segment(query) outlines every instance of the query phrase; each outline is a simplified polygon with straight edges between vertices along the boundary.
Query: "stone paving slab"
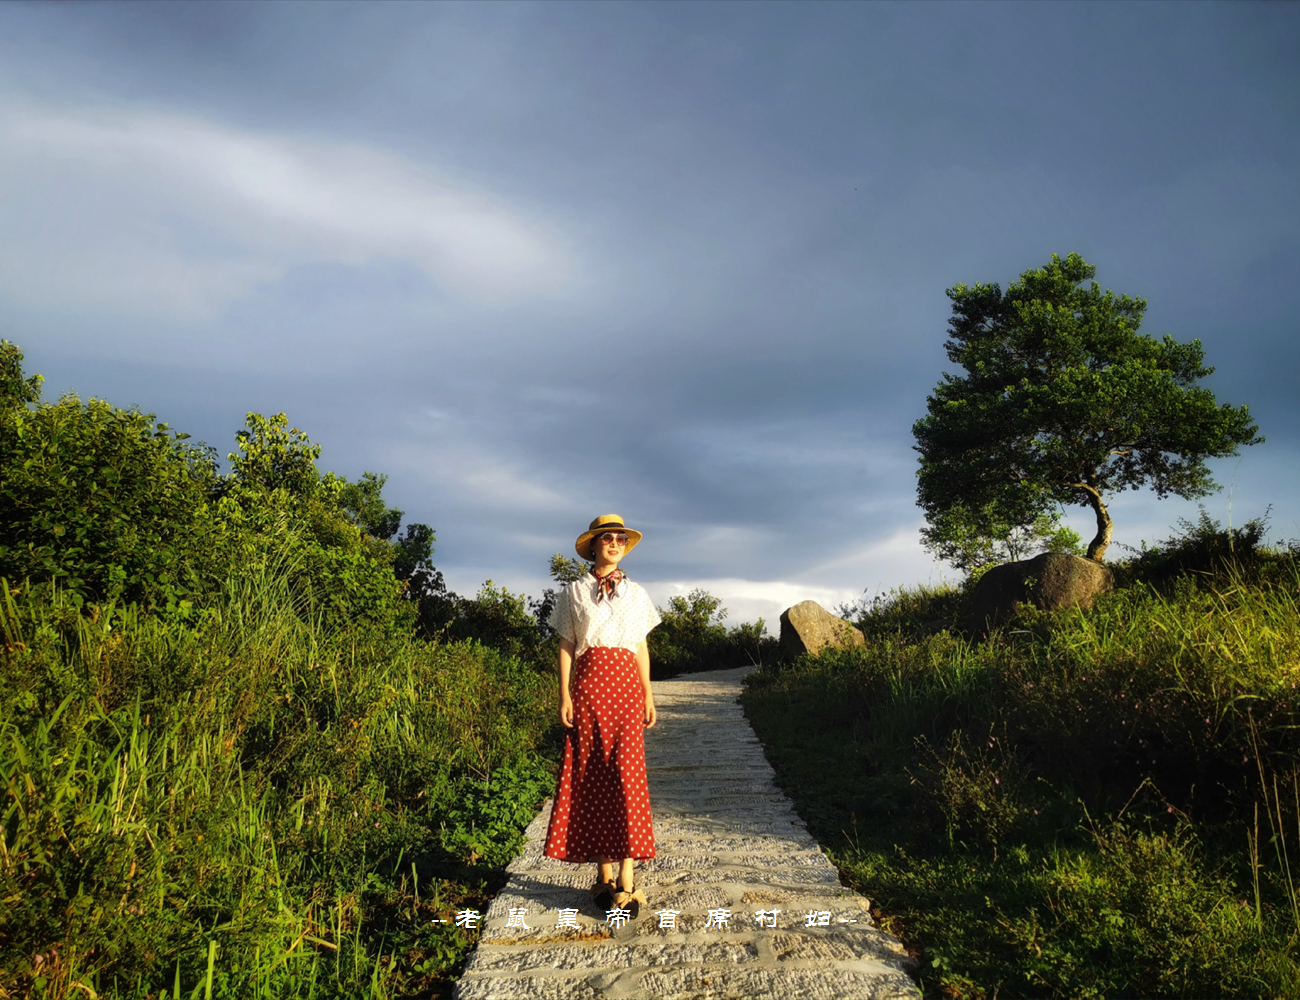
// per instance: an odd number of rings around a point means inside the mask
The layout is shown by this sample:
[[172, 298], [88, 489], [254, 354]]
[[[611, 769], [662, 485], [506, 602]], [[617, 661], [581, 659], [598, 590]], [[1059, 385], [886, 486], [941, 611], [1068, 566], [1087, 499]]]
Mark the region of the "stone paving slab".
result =
[[[647, 733], [647, 768], [658, 857], [637, 865], [637, 878], [651, 903], [638, 920], [614, 929], [589, 898], [595, 865], [579, 866], [545, 858], [542, 853], [550, 809], [548, 801], [528, 829], [525, 851], [508, 866], [509, 881], [487, 910], [479, 943], [455, 989], [458, 1000], [529, 998], [706, 998], [712, 1000], [775, 998], [914, 998], [920, 995], [909, 973], [915, 966], [897, 939], [874, 926], [867, 901], [841, 885], [837, 873], [775, 783], [773, 772], [737, 701], [745, 669], [696, 674], [654, 684], [660, 723]], [[558, 910], [577, 908], [576, 928], [557, 928]], [[780, 909], [775, 928], [755, 923], [754, 912]], [[679, 910], [672, 927], [661, 927], [655, 910]], [[830, 914], [821, 926], [805, 926], [808, 911]], [[709, 910], [730, 910], [725, 927], [710, 919]], [[510, 910], [523, 910], [525, 927], [511, 925]]]

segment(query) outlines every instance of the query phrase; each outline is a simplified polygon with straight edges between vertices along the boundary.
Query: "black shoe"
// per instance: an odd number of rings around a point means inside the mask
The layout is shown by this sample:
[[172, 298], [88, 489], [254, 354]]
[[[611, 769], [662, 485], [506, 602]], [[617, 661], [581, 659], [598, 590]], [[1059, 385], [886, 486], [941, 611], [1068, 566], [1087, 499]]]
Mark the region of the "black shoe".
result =
[[591, 887], [590, 892], [594, 903], [602, 912], [606, 912], [613, 907], [614, 898], [618, 891], [613, 881], [598, 882]]

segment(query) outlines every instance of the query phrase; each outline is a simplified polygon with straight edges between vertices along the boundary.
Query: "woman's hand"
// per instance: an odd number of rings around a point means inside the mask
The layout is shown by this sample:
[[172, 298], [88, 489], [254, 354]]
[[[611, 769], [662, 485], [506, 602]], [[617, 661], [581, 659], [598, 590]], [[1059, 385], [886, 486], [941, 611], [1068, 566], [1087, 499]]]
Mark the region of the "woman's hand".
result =
[[564, 728], [573, 728], [574, 709], [570, 689], [570, 678], [575, 647], [573, 641], [566, 638], [561, 638], [557, 655], [557, 668], [559, 676], [559, 718]]
[[654, 726], [657, 720], [657, 714], [654, 703], [651, 685], [650, 672], [650, 659], [647, 640], [643, 638], [639, 642], [636, 649], [636, 659], [640, 681], [645, 695], [644, 724], [647, 729]]

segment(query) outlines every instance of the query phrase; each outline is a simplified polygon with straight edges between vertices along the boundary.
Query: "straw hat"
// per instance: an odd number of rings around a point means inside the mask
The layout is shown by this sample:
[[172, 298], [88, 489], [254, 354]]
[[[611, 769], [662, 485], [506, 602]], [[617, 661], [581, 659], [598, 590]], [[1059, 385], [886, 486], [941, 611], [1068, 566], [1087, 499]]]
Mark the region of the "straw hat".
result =
[[633, 549], [642, 537], [642, 533], [626, 527], [620, 515], [614, 514], [606, 514], [598, 517], [591, 522], [589, 530], [581, 534], [576, 540], [575, 547], [578, 555], [587, 561], [593, 559], [591, 542], [596, 536], [608, 531], [621, 531], [627, 534], [628, 538], [625, 554]]

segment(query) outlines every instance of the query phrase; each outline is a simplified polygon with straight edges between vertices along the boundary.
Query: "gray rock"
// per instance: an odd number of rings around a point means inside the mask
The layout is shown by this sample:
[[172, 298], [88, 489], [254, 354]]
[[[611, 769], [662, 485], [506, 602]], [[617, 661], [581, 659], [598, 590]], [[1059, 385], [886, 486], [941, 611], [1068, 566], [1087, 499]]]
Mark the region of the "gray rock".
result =
[[975, 586], [969, 623], [970, 632], [981, 633], [1006, 622], [1013, 615], [1016, 603], [1028, 603], [1047, 611], [1072, 606], [1091, 608], [1097, 595], [1114, 590], [1114, 577], [1109, 569], [1096, 561], [1073, 555], [1057, 553], [1044, 553], [1031, 559], [1004, 564], [988, 571]]
[[829, 613], [814, 601], [808, 600], [797, 604], [783, 612], [780, 618], [780, 648], [783, 655], [791, 658], [807, 653], [814, 655], [828, 648], [860, 646], [866, 644], [863, 634], [850, 623]]

